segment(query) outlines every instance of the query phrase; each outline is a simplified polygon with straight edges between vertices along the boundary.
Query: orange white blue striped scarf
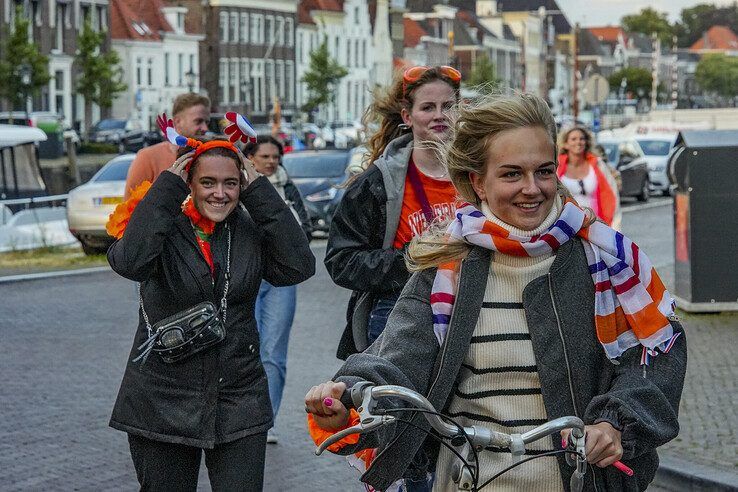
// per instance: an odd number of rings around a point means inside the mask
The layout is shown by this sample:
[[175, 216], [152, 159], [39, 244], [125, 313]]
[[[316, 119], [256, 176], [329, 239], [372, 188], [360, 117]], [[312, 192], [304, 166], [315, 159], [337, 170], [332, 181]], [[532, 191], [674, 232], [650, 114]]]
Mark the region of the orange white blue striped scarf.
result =
[[[674, 314], [674, 302], [647, 256], [628, 238], [599, 221], [585, 227], [586, 214], [573, 200], [568, 199], [555, 223], [544, 233], [531, 237], [517, 236], [487, 219], [483, 213], [467, 202], [456, 210], [456, 218], [449, 226], [447, 233], [451, 240], [459, 240], [505, 254], [516, 256], [538, 256], [556, 251], [559, 246], [575, 236], [582, 238], [590, 272], [595, 286], [595, 325], [597, 335], [609, 359], [615, 359], [628, 349], [640, 344], [644, 347], [642, 363], [648, 363], [648, 355], [656, 355], [656, 349], [667, 353], [676, 338], [668, 318]], [[460, 260], [439, 265], [431, 293], [434, 331], [439, 343], [443, 343], [450, 321], [456, 294]]]

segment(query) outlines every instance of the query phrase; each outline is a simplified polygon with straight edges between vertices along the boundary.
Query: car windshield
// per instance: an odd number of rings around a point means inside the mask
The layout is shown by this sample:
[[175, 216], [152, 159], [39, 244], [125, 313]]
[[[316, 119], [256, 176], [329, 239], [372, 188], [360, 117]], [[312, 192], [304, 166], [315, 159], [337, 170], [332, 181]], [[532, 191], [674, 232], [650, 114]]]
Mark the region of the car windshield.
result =
[[638, 141], [645, 155], [652, 156], [668, 156], [671, 146], [671, 142], [666, 140], [655, 140], [639, 139]]
[[286, 155], [283, 160], [283, 165], [291, 178], [317, 178], [340, 177], [344, 175], [347, 164], [347, 153], [300, 154]]
[[9, 222], [11, 224], [15, 226], [19, 226], [65, 219], [66, 217], [66, 209], [63, 207], [44, 207], [35, 209], [23, 210], [14, 215]]
[[618, 143], [602, 143], [601, 145], [604, 150], [607, 161], [612, 164], [617, 163], [618, 151]]
[[127, 176], [128, 170], [133, 160], [133, 156], [129, 157], [131, 158], [119, 159], [110, 162], [104, 166], [94, 180], [96, 182], [125, 181]]
[[99, 130], [125, 129], [126, 121], [122, 120], [109, 119], [107, 120], [103, 120], [98, 123], [95, 127], [98, 131]]

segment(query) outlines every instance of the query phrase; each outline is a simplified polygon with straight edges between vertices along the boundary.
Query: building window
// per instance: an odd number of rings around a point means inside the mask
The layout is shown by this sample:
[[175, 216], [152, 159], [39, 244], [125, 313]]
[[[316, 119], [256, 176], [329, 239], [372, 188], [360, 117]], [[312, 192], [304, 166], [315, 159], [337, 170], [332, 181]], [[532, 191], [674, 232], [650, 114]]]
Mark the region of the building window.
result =
[[177, 75], [178, 79], [178, 86], [181, 87], [185, 84], [183, 84], [184, 66], [184, 56], [181, 52], [177, 55], [178, 57], [178, 69]]
[[230, 63], [230, 78], [231, 94], [233, 95], [232, 102], [239, 103], [240, 101], [239, 78], [239, 59], [232, 59]]
[[248, 13], [243, 13], [243, 11], [240, 15], [240, 36], [242, 44], [248, 44], [249, 40], [249, 18]]
[[275, 94], [274, 93], [275, 86], [274, 81], [274, 60], [268, 59], [265, 63], [265, 90], [267, 105], [271, 103]]
[[97, 20], [98, 18], [97, 24], [100, 31], [107, 31], [107, 9], [103, 6], [97, 6]]
[[137, 57], [136, 62], [136, 84], [139, 88], [142, 84], [142, 71], [143, 67], [142, 66], [143, 62], [141, 57]]
[[224, 43], [228, 42], [229, 37], [228, 34], [229, 16], [227, 12], [220, 12], [220, 42]]
[[289, 17], [285, 19], [286, 43], [287, 47], [292, 47], [294, 44], [294, 26], [293, 19]]
[[284, 60], [277, 60], [277, 83], [279, 94], [280, 99], [284, 100], [286, 96], [285, 87], [285, 69]]
[[195, 55], [190, 53], [189, 58], [189, 70], [194, 74], [197, 76], [198, 71], [197, 70], [195, 62]]
[[180, 32], [184, 32], [185, 30], [185, 14], [181, 12], [177, 12], [177, 28]]
[[80, 8], [80, 17], [81, 25], [84, 25], [89, 20], [92, 24], [91, 10], [91, 6], [89, 5], [81, 5]]
[[239, 22], [239, 13], [235, 12], [231, 12], [230, 17], [230, 43], [238, 43], [240, 39], [238, 34]]
[[362, 40], [362, 59], [363, 63], [361, 64], [365, 67], [368, 67], [367, 58], [367, 44], [366, 40]]
[[241, 59], [240, 76], [239, 84], [241, 96], [241, 100], [247, 105], [251, 103], [251, 97], [249, 88], [251, 83], [250, 80], [250, 75], [249, 62], [247, 58]]
[[276, 28], [277, 46], [285, 46], [285, 33], [284, 18], [279, 15], [276, 19]]
[[335, 39], [335, 44], [334, 55], [336, 59], [336, 61], [340, 63], [339, 57], [340, 55], [340, 40], [338, 36]]
[[170, 86], [170, 53], [164, 53], [164, 81], [166, 87]]
[[149, 87], [153, 86], [152, 80], [153, 68], [153, 59], [149, 57], [147, 64], [147, 86]]
[[285, 73], [286, 97], [286, 101], [291, 104], [294, 102], [294, 64], [290, 59], [285, 62]]
[[266, 44], [271, 45], [274, 41], [274, 17], [269, 14], [266, 18], [265, 31], [266, 29]]
[[32, 0], [31, 5], [32, 18], [37, 27], [42, 25], [42, 9], [39, 0]]
[[351, 51], [352, 43], [350, 39], [348, 39], [346, 45], [346, 61], [345, 65], [349, 67], [352, 66], [351, 59], [352, 61], [351, 55]]
[[254, 112], [264, 112], [264, 103], [263, 99], [264, 93], [263, 77], [264, 73], [264, 64], [263, 60], [253, 60], [251, 68], [251, 72], [252, 82], [251, 86], [253, 91], [253, 102]]
[[220, 71], [219, 76], [219, 85], [221, 93], [221, 104], [224, 104], [228, 103], [228, 93], [227, 89], [228, 71], [228, 60], [225, 58], [221, 58], [219, 61], [219, 67]]
[[360, 9], [357, 5], [357, 7], [355, 7], [354, 16], [354, 23], [357, 25], [359, 25], [360, 21]]
[[64, 47], [64, 33], [65, 25], [64, 20], [66, 16], [67, 4], [58, 3], [56, 7], [56, 44], [55, 48], [60, 51], [63, 51]]
[[264, 36], [263, 27], [264, 19], [263, 15], [255, 14], [251, 14], [251, 42], [254, 44], [264, 44]]

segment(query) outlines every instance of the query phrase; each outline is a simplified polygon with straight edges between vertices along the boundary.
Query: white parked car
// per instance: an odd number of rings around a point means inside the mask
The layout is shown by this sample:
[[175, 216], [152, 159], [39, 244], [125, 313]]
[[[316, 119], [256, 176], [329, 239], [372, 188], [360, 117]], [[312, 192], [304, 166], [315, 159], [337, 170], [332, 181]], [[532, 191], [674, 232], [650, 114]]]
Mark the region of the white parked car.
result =
[[[4, 252], [33, 249], [52, 246], [71, 246], [76, 244], [78, 240], [68, 231], [65, 207], [43, 207], [19, 211], [11, 216], [4, 224], [0, 226], [0, 252]], [[7, 218], [8, 214], [2, 214]]]
[[107, 234], [105, 227], [109, 217], [117, 205], [123, 201], [127, 172], [136, 154], [127, 154], [116, 157], [107, 163], [86, 183], [70, 191], [68, 195], [67, 206], [67, 215], [69, 226], [69, 231], [81, 242], [85, 254], [99, 254], [105, 252], [114, 239]]
[[659, 191], [666, 196], [670, 195], [671, 187], [668, 176], [668, 158], [676, 140], [677, 134], [662, 134], [650, 133], [637, 136], [636, 139], [642, 149], [648, 164], [649, 174], [649, 179], [654, 190]]

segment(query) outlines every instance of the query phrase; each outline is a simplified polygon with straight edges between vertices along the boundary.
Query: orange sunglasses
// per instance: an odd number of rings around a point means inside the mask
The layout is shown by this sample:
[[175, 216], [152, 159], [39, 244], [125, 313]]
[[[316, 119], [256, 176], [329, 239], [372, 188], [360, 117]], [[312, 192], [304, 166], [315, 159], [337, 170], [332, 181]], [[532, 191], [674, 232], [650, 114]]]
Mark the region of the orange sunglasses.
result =
[[415, 66], [405, 70], [403, 74], [403, 95], [406, 95], [407, 85], [417, 82], [421, 78], [424, 73], [433, 68], [438, 68], [442, 76], [446, 77], [456, 84], [460, 83], [462, 77], [460, 72], [454, 68], [449, 66], [430, 67], [426, 66]]

